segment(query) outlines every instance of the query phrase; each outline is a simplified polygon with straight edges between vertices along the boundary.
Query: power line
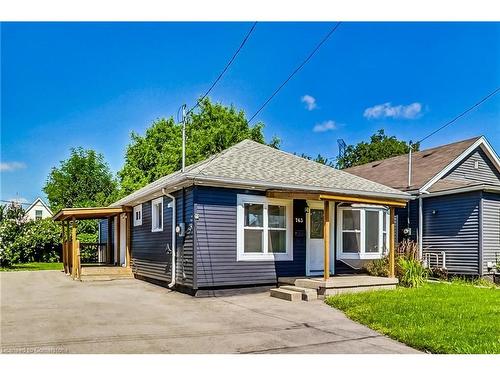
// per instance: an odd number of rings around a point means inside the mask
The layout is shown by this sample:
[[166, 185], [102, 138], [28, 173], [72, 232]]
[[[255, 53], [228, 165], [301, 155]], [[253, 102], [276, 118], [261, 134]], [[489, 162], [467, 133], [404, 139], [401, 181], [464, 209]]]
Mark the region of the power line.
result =
[[272, 94], [261, 106], [254, 114], [249, 120], [248, 123], [250, 123], [262, 110], [277, 94], [291, 79], [314, 55], [319, 49], [329, 38], [337, 29], [340, 26], [341, 22], [337, 22], [336, 24], [326, 35], [318, 44], [308, 56], [287, 78]]
[[208, 90], [205, 93], [196, 103], [186, 114], [187, 117], [192, 111], [198, 107], [200, 103], [211, 91], [219, 81], [231, 65], [243, 47], [254, 30], [257, 24], [257, 21], [253, 23], [253, 24], [238, 48], [217, 78], [212, 84]]
[[492, 97], [500, 91], [500, 86], [472, 106], [445, 124], [418, 141], [418, 143], [420, 143], [427, 139], [441, 130], [450, 125], [480, 105], [487, 100]]
[[14, 200], [1, 200], [0, 198], [0, 202], [7, 203], [12, 203], [22, 205], [31, 205], [31, 203], [26, 203]]

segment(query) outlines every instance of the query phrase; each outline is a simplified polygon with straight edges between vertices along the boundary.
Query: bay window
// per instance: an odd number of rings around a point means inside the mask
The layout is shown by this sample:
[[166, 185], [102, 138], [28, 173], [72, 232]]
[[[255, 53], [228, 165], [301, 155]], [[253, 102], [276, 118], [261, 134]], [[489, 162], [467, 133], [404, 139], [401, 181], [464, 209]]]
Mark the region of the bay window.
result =
[[338, 209], [337, 219], [338, 223], [338, 237], [337, 242], [340, 257], [346, 259], [370, 259], [383, 257], [388, 247], [388, 219], [389, 211], [386, 207], [352, 205], [348, 206], [340, 205]]
[[238, 195], [237, 220], [237, 260], [293, 260], [292, 247], [292, 201], [266, 198], [267, 197], [248, 195]]

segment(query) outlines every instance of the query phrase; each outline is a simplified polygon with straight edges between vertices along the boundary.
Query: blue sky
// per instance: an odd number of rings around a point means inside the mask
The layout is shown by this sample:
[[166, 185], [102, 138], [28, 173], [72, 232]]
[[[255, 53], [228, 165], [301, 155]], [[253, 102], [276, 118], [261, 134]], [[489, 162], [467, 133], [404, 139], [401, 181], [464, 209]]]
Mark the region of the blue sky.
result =
[[[83, 146], [102, 152], [114, 173], [122, 166], [124, 151], [132, 130], [142, 133], [156, 118], [174, 116], [182, 103], [190, 105], [209, 87], [233, 53], [252, 23], [2, 23], [1, 31], [1, 199], [22, 198], [30, 201], [40, 194], [50, 169], [68, 156], [70, 147]], [[365, 140], [378, 129], [406, 140], [418, 140], [477, 101], [500, 85], [500, 23], [343, 23], [332, 37], [311, 60], [256, 118], [266, 124], [265, 137], [280, 136], [285, 151], [332, 156], [337, 155], [337, 139], [342, 138], [349, 144]], [[235, 62], [210, 95], [212, 99], [241, 108], [251, 115], [271, 93], [305, 57], [333, 25], [328, 23], [259, 23]], [[430, 147], [484, 134], [499, 153], [500, 147], [500, 94], [425, 142], [423, 148]]]

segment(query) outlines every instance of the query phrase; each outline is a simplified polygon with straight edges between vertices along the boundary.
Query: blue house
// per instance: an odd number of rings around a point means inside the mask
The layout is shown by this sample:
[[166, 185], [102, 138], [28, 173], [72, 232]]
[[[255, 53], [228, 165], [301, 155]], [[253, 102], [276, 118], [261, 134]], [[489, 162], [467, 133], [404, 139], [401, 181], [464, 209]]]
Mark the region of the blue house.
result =
[[407, 154], [346, 169], [344, 171], [410, 193], [413, 199], [406, 208], [395, 210], [398, 229], [397, 235], [398, 239], [409, 238], [418, 242], [421, 255], [431, 265], [446, 268], [449, 273], [482, 276], [492, 273], [495, 265], [500, 261], [500, 161], [494, 150], [483, 136], [470, 139], [413, 153], [410, 160]]
[[99, 212], [114, 216], [102, 221], [100, 227], [100, 242], [120, 243], [128, 249], [115, 251], [119, 258], [114, 260], [115, 264], [130, 266], [134, 276], [192, 294], [209, 289], [236, 288], [276, 284], [279, 277], [329, 276], [353, 272], [364, 263], [394, 252], [391, 231], [395, 208], [405, 207], [411, 195], [393, 188], [249, 140], [245, 140], [210, 158], [164, 177], [134, 192]]

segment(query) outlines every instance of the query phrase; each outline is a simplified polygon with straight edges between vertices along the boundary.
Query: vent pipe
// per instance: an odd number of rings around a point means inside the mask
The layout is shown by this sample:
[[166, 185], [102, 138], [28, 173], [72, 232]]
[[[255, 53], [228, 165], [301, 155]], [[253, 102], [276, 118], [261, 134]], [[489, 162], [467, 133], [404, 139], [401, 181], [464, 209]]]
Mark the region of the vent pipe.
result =
[[412, 142], [410, 139], [409, 144], [408, 163], [408, 186], [409, 188], [412, 184]]

